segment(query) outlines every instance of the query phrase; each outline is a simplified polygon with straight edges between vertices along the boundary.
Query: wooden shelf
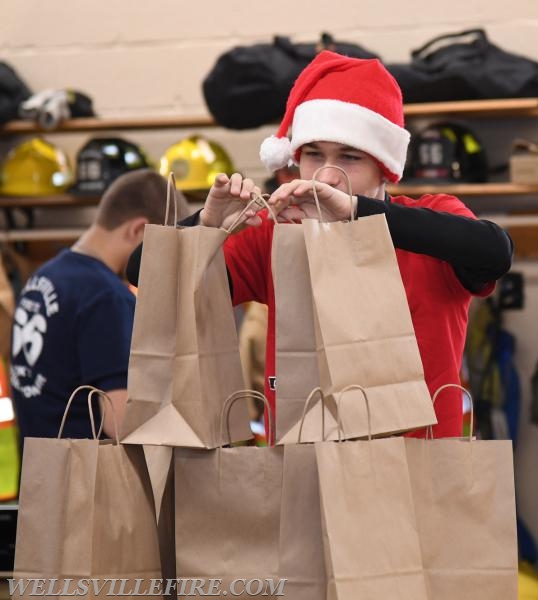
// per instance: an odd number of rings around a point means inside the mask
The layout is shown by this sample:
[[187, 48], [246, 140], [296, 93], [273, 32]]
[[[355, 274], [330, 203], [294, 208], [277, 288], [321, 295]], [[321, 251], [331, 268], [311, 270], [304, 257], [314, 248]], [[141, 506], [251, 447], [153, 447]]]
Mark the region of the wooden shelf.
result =
[[[0, 127], [0, 135], [37, 134], [50, 134], [67, 132], [88, 132], [134, 130], [182, 129], [219, 126], [210, 115], [184, 116], [169, 116], [118, 118], [95, 118], [71, 119], [52, 131], [40, 129], [33, 121], [12, 121]], [[514, 99], [501, 99], [409, 104], [404, 106], [405, 115], [409, 118], [456, 116], [477, 118], [486, 117], [505, 118], [538, 117], [538, 98], [518, 98]], [[445, 193], [460, 196], [480, 197], [510, 195], [538, 195], [538, 185], [523, 185], [508, 182], [502, 183], [436, 185], [432, 184], [403, 184], [386, 188], [392, 195], [401, 194], [413, 197], [425, 194]], [[47, 197], [12, 197], [0, 196], [0, 208], [65, 207], [81, 207], [98, 205], [99, 197], [61, 194]], [[0, 232], [0, 241], [29, 241], [40, 240], [68, 241], [75, 240], [83, 233], [83, 229], [38, 229], [33, 230], [13, 230]]]
[[[80, 118], [67, 121], [55, 130], [46, 130], [39, 128], [34, 122], [14, 120], [0, 127], [0, 135], [40, 133], [75, 132], [115, 130], [141, 130], [209, 127], [218, 125], [210, 115], [188, 116], [169, 116], [118, 118]], [[477, 117], [538, 117], [538, 98], [516, 98], [514, 99], [495, 99], [408, 104], [404, 106], [404, 114], [409, 117], [427, 117], [445, 115], [455, 115]]]
[[73, 207], [96, 206], [101, 197], [93, 196], [82, 196], [67, 194], [38, 197], [26, 197], [0, 196], [0, 208], [15, 208], [38, 207]]
[[451, 115], [455, 114], [463, 116], [482, 117], [534, 117], [538, 116], [538, 98], [517, 98], [513, 99], [498, 99], [478, 100], [426, 103], [408, 104], [404, 106], [404, 112], [406, 116], [413, 117], [425, 117], [443, 115]]
[[39, 128], [33, 121], [10, 121], [0, 128], [0, 135], [12, 134], [39, 133], [47, 134], [63, 132], [75, 132], [113, 130], [141, 130], [206, 127], [216, 125], [215, 121], [209, 116], [202, 115], [193, 117], [180, 116], [137, 118], [85, 118], [73, 119], [65, 122], [55, 130], [47, 130]]
[[67, 228], [65, 229], [50, 229], [20, 230], [14, 229], [7, 231], [0, 231], [0, 242], [6, 242], [42, 241], [73, 241], [77, 239], [85, 232], [87, 228]]
[[393, 195], [420, 196], [420, 195], [442, 193], [454, 195], [469, 196], [487, 196], [510, 195], [538, 195], [538, 184], [532, 185], [518, 184], [507, 182], [506, 183], [456, 184], [404, 184], [387, 186], [387, 191]]
[[[444, 185], [432, 184], [404, 184], [387, 186], [388, 193], [394, 195], [420, 196], [418, 195], [441, 193], [465, 196], [522, 195], [538, 195], [538, 184], [530, 185], [516, 184], [508, 182], [504, 183], [464, 184], [448, 184]], [[54, 207], [74, 207], [96, 206], [99, 202], [100, 198], [96, 196], [82, 196], [66, 194], [52, 196], [36, 197], [16, 197], [0, 196], [0, 208], [31, 208]], [[192, 204], [193, 210], [204, 205], [200, 203], [196, 205]]]

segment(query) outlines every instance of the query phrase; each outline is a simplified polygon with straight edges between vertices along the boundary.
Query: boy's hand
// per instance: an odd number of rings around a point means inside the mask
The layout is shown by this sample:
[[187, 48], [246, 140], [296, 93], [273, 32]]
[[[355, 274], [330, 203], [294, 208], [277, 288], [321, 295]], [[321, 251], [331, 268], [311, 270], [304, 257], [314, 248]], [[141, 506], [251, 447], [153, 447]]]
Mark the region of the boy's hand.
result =
[[[212, 227], [221, 227], [227, 229], [233, 224], [251, 199], [251, 192], [262, 193], [251, 179], [242, 177], [239, 173], [235, 173], [229, 177], [222, 173], [217, 175], [215, 181], [208, 194], [203, 209], [200, 214], [200, 223], [205, 226]], [[261, 224], [261, 218], [256, 214], [262, 207], [254, 205], [242, 216], [241, 224], [257, 226]]]
[[[313, 184], [312, 180], [302, 180], [298, 179], [282, 185], [272, 194], [268, 201], [278, 216], [277, 220], [281, 222], [289, 220], [300, 220], [306, 218], [319, 219], [319, 213], [314, 199]], [[355, 217], [357, 199], [354, 195], [351, 200], [349, 194], [325, 183], [316, 181], [315, 185], [323, 220], [327, 222], [349, 220]]]

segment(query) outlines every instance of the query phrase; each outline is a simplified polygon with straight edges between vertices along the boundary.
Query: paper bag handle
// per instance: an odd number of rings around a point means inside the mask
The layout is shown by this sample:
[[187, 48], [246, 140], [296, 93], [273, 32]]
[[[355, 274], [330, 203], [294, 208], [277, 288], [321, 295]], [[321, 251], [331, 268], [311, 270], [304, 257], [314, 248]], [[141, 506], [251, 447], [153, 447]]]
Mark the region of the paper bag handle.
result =
[[100, 438], [104, 425], [104, 419], [107, 408], [111, 410], [112, 417], [114, 430], [114, 441], [117, 446], [119, 443], [119, 430], [116, 413], [111, 399], [109, 395], [105, 392], [97, 388], [96, 388], [89, 393], [89, 399], [95, 394], [99, 395], [101, 399], [106, 400], [106, 402], [102, 401], [100, 402], [103, 415], [101, 421], [99, 430], [97, 433], [97, 438]]
[[173, 225], [175, 228], [178, 220], [178, 199], [176, 189], [176, 181], [174, 173], [170, 172], [168, 177], [167, 186], [167, 193], [165, 213], [164, 223], [165, 227], [168, 223], [170, 204], [173, 195], [174, 201], [174, 221]]
[[[432, 404], [435, 405], [435, 402], [440, 392], [447, 388], [457, 388], [464, 392], [467, 396], [470, 402], [471, 408], [469, 441], [472, 441], [473, 437], [474, 419], [474, 408], [473, 399], [471, 393], [467, 389], [460, 385], [451, 383], [449, 384], [445, 384], [439, 387], [434, 394], [432, 400]], [[430, 439], [430, 434], [432, 440], [434, 439], [433, 434], [433, 429], [431, 425], [427, 428], [426, 435], [426, 439]]]
[[318, 183], [317, 178], [318, 175], [322, 170], [331, 168], [336, 169], [342, 172], [345, 178], [347, 184], [348, 192], [350, 199], [350, 221], [354, 221], [353, 193], [351, 183], [349, 177], [344, 169], [338, 166], [334, 165], [325, 165], [318, 168], [314, 173], [312, 179], [312, 188], [315, 202], [318, 213], [319, 218], [319, 222], [324, 222], [320, 204], [317, 193], [316, 183]]
[[97, 393], [108, 401], [113, 415], [114, 426], [116, 437], [115, 442], [119, 444], [118, 426], [116, 417], [112, 402], [109, 396], [103, 391], [91, 385], [83, 385], [76, 388], [71, 394], [64, 411], [58, 434], [57, 439], [61, 439], [69, 410], [76, 395], [79, 391], [86, 390], [91, 390], [87, 397], [90, 422], [93, 439], [96, 440], [101, 433], [103, 425], [106, 405], [104, 405], [102, 422], [98, 433], [96, 434], [92, 403], [91, 402], [93, 394]]
[[251, 192], [251, 199], [233, 222], [232, 225], [227, 228], [223, 228], [226, 233], [231, 234], [235, 228], [239, 225], [243, 217], [248, 210], [254, 205], [258, 206], [260, 209], [264, 207], [267, 209], [272, 218], [275, 223], [277, 222], [275, 213], [270, 205], [268, 204], [267, 199], [270, 195], [268, 194], [259, 194], [255, 192]]
[[221, 483], [221, 475], [222, 471], [221, 466], [221, 457], [222, 453], [220, 451], [223, 447], [222, 441], [224, 432], [223, 431], [224, 422], [226, 421], [228, 437], [228, 444], [231, 444], [231, 434], [229, 428], [229, 413], [233, 404], [239, 399], [251, 397], [263, 400], [268, 416], [268, 446], [271, 442], [272, 438], [272, 414], [270, 406], [267, 399], [264, 394], [255, 390], [240, 390], [231, 394], [225, 401], [222, 407], [220, 421], [220, 433], [221, 445], [218, 446], [217, 465], [219, 487]]
[[345, 392], [354, 389], [360, 390], [364, 398], [367, 411], [368, 437], [368, 441], [372, 441], [371, 426], [371, 414], [369, 401], [368, 396], [365, 389], [361, 386], [357, 384], [352, 384], [343, 388], [338, 395], [337, 406], [338, 408], [340, 404], [341, 399]]
[[[269, 443], [272, 438], [273, 418], [271, 409], [267, 399], [264, 394], [255, 390], [240, 390], [231, 394], [224, 402], [221, 410], [220, 423], [220, 440], [222, 441], [224, 434], [224, 425], [226, 424], [228, 444], [231, 444], [231, 435], [229, 427], [229, 415], [232, 405], [239, 399], [247, 398], [249, 397], [261, 399], [264, 403], [268, 416], [268, 437]], [[219, 448], [222, 448], [224, 444], [220, 444]]]
[[[320, 387], [316, 387], [310, 393], [304, 404], [298, 435], [297, 443], [300, 444], [304, 422], [306, 415], [308, 406], [316, 394], [319, 394], [322, 402], [322, 417], [321, 421], [322, 425], [322, 440], [325, 440], [325, 395]], [[342, 441], [343, 429], [339, 412], [337, 407], [338, 440], [338, 441]]]

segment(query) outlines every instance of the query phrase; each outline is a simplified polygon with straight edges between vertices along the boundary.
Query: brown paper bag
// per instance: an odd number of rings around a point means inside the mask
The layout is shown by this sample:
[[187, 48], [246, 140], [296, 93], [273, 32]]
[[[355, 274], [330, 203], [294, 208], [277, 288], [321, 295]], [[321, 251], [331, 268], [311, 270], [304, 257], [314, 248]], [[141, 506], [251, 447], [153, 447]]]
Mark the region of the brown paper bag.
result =
[[406, 600], [427, 600], [427, 595], [405, 451], [404, 438], [389, 438], [368, 441], [338, 442], [319, 442], [315, 444], [319, 476], [325, 553], [328, 582], [328, 599], [346, 600], [360, 598], [365, 600], [386, 598]]
[[[201, 226], [178, 229], [174, 227], [146, 225], [128, 375], [128, 401], [122, 426], [122, 443], [214, 448], [223, 442], [218, 437], [219, 414], [224, 401], [230, 394], [244, 387], [235, 323], [222, 247], [229, 231]], [[247, 407], [237, 405], [231, 413], [231, 433], [233, 441], [251, 438]]]
[[[306, 219], [303, 223], [312, 289], [315, 315], [319, 326], [319, 341], [328, 372], [322, 375], [320, 385], [326, 395], [333, 394], [352, 384], [359, 384], [367, 390], [372, 412], [372, 435], [379, 435], [405, 431], [437, 423], [425, 380], [420, 356], [409, 309], [385, 215], [376, 215], [346, 222], [323, 222], [320, 210], [320, 220]], [[365, 409], [356, 392], [350, 392], [356, 401], [347, 401], [342, 407], [341, 419], [345, 424], [345, 432], [348, 437], [358, 437], [367, 435]]]
[[[316, 337], [315, 324], [308, 260], [302, 224], [275, 224], [272, 247], [272, 268], [275, 293], [276, 355], [276, 443], [297, 443], [299, 425], [305, 404], [305, 399], [313, 389], [319, 386], [321, 377], [320, 372], [326, 364], [323, 359]], [[336, 430], [335, 411], [325, 409], [319, 398], [317, 403], [307, 404], [309, 408], [303, 423], [301, 439], [306, 442], [321, 441], [320, 435], [321, 409], [325, 410], [326, 431], [333, 434]]]
[[[25, 438], [19, 505], [14, 574], [14, 580], [22, 579], [23, 589], [29, 577], [47, 580], [39, 595], [62, 597], [87, 587], [86, 599], [97, 597], [99, 588], [104, 587], [99, 598], [112, 591], [105, 579], [127, 579], [123, 592], [138, 590], [142, 593], [150, 589], [150, 580], [162, 578], [153, 500], [142, 447], [124, 447], [115, 442], [92, 439], [61, 439], [63, 422], [58, 438]], [[23, 594], [20, 587], [13, 597], [31, 596], [35, 586], [31, 581]], [[73, 394], [66, 408], [66, 413], [79, 387]], [[73, 580], [66, 589], [65, 579]], [[114, 592], [119, 591], [119, 581]], [[142, 580], [137, 586], [136, 578]]]
[[[319, 442], [315, 444], [320, 489], [323, 536], [328, 583], [327, 600], [373, 600], [389, 598], [403, 600], [427, 600], [427, 594], [406, 455], [404, 438], [398, 437], [372, 440], [368, 432], [368, 441], [336, 442]], [[371, 418], [369, 398], [362, 387], [354, 386], [363, 397], [369, 432]], [[339, 394], [338, 409], [342, 398], [343, 392]], [[339, 420], [339, 437], [343, 425]]]
[[508, 440], [416, 439], [406, 438], [405, 442], [423, 562], [428, 584], [428, 597], [432, 600], [452, 600], [459, 597], [468, 600], [517, 600], [518, 562], [512, 441]]
[[[221, 448], [211, 451], [175, 448], [175, 476], [177, 577], [181, 580], [203, 579], [207, 583], [211, 579], [222, 580], [219, 589], [230, 593], [230, 586], [234, 580], [262, 580], [263, 586], [258, 591], [258, 584], [253, 584], [248, 596], [270, 595], [271, 586], [294, 600], [325, 600], [325, 581], [315, 454], [311, 446], [269, 448], [251, 447]], [[245, 584], [238, 583], [235, 591], [245, 593]]]

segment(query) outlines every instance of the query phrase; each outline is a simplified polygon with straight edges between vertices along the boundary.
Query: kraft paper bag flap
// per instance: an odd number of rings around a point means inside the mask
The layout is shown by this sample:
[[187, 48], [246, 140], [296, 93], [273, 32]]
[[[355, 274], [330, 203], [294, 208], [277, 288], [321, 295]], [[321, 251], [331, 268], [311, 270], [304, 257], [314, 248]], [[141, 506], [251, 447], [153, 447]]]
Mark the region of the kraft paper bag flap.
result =
[[[161, 559], [162, 575], [163, 579], [176, 579], [175, 540], [175, 527], [174, 472], [173, 450], [171, 447], [172, 455], [168, 475], [163, 492], [162, 500], [158, 517], [158, 530]], [[175, 594], [171, 589], [171, 595]]]
[[423, 600], [428, 598], [410, 484], [403, 437], [341, 443], [329, 442], [315, 443], [320, 488], [323, 536], [328, 582], [328, 599], [340, 600], [385, 598]]
[[[218, 420], [221, 406], [230, 393], [244, 388], [235, 323], [222, 247], [229, 232], [201, 226], [181, 229], [155, 225], [146, 227], [142, 257], [128, 378], [128, 401], [122, 429], [122, 442], [133, 444], [148, 444], [212, 448], [218, 446]], [[233, 441], [251, 438], [246, 406], [238, 406], [232, 411], [230, 427]], [[177, 418], [170, 417], [175, 410]]]
[[[301, 442], [332, 441], [338, 440], [338, 424], [335, 415], [336, 411], [335, 396], [340, 397], [339, 410], [343, 427], [342, 439], [366, 439], [368, 435], [368, 417], [359, 390], [349, 389], [343, 395], [331, 394], [325, 397], [326, 406], [323, 406], [319, 399], [315, 399], [305, 416], [304, 426], [301, 435]], [[403, 432], [408, 430], [404, 423], [398, 424], [401, 414], [400, 406], [406, 404], [407, 398], [402, 396], [402, 391], [398, 389], [393, 407], [389, 405], [383, 413], [376, 413], [372, 410], [371, 423], [371, 437], [382, 437]], [[297, 444], [300, 427], [299, 421], [276, 444]], [[387, 414], [391, 417], [396, 427], [395, 431], [389, 432], [385, 430], [386, 428], [378, 424], [378, 419], [384, 419]], [[369, 388], [368, 394], [373, 405], [377, 402], [376, 390]], [[322, 410], [324, 414], [325, 426], [321, 427], [322, 415]], [[396, 411], [391, 415], [389, 411], [396, 407]], [[355, 425], [354, 429], [350, 428], [350, 424]], [[382, 433], [373, 433], [378, 431], [382, 429]]]
[[[323, 223], [313, 219], [304, 220], [303, 225], [313, 296], [315, 319], [322, 354], [327, 368], [320, 384], [326, 395], [334, 394], [350, 384], [361, 384], [371, 397], [372, 435], [380, 435], [420, 428], [437, 422], [426, 383], [410, 313], [394, 250], [384, 215], [375, 215], [350, 222]], [[360, 410], [352, 402], [347, 402], [342, 416], [347, 437], [360, 437], [367, 434]]]
[[307, 409], [299, 441], [299, 433], [301, 429], [301, 415], [299, 415], [299, 422], [293, 425], [289, 431], [277, 442], [277, 445], [308, 443], [325, 440], [338, 439], [338, 427], [337, 420], [329, 406], [331, 398], [325, 398], [325, 406], [319, 398], [315, 398], [311, 404], [311, 408]]
[[143, 447], [144, 451], [144, 455], [153, 493], [156, 515], [160, 514], [162, 500], [171, 467], [173, 456], [173, 451], [171, 447], [165, 446], [153, 446], [147, 445]]
[[179, 414], [175, 407], [169, 404], [161, 408], [159, 412], [140, 425], [134, 432], [126, 436], [122, 441], [123, 444], [139, 444], [159, 446], [164, 447], [177, 445], [177, 441], [180, 436], [183, 441], [183, 445], [187, 447], [196, 447], [203, 448], [205, 446], [181, 414]]

